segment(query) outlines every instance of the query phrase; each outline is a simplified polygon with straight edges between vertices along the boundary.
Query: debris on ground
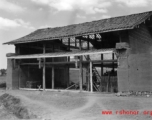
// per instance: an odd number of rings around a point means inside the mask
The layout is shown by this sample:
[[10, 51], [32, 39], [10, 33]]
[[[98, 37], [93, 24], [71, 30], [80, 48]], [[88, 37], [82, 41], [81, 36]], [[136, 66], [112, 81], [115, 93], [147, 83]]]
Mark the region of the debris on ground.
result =
[[152, 94], [152, 92], [146, 91], [121, 91], [123, 92], [119, 92], [115, 95], [119, 97], [122, 96], [141, 96], [150, 97]]
[[27, 108], [22, 105], [20, 99], [11, 95], [7, 93], [6, 93], [0, 96], [0, 99], [1, 105], [2, 103], [4, 107], [10, 112], [14, 114], [17, 118], [22, 119], [34, 119], [37, 117], [31, 113], [29, 113]]

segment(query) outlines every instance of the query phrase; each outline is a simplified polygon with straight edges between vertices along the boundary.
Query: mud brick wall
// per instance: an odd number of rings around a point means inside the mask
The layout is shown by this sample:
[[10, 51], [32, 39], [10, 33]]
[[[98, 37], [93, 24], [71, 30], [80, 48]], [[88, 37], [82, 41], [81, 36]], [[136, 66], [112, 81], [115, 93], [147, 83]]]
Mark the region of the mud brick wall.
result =
[[7, 89], [18, 89], [19, 87], [19, 75], [18, 77], [19, 68], [16, 66], [14, 66], [14, 60], [10, 59], [8, 59], [7, 62], [7, 70], [6, 85]]
[[141, 24], [139, 27], [129, 31], [128, 34], [128, 42], [130, 46], [131, 49], [128, 49], [129, 53], [130, 54], [119, 58], [118, 75], [118, 90], [121, 91], [152, 91], [152, 56], [151, 52], [152, 48], [152, 35], [145, 24]]

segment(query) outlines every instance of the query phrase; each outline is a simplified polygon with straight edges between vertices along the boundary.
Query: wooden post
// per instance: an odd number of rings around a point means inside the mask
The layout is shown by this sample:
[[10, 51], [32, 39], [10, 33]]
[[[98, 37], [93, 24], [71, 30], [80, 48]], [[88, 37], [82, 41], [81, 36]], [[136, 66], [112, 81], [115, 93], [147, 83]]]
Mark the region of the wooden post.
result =
[[[116, 59], [114, 57], [114, 53], [112, 53], [112, 60]], [[115, 69], [114, 65], [114, 61], [113, 64], [113, 71]]]
[[[102, 78], [100, 82], [100, 89], [102, 93], [102, 88], [103, 80], [102, 82], [103, 76], [103, 61], [101, 64], [101, 78]], [[103, 60], [103, 54], [101, 54], [101, 60]]]
[[54, 67], [52, 67], [52, 89], [54, 89]]
[[[82, 56], [80, 56], [80, 60], [79, 64], [80, 68], [79, 76], [79, 80], [80, 92], [82, 91], [83, 81], [83, 75], [82, 62]], [[81, 41], [80, 39], [79, 42], [79, 49], [82, 50]]]
[[[20, 88], [20, 83], [21, 75], [21, 71], [20, 64], [21, 60], [18, 60], [18, 88]], [[19, 55], [20, 53], [20, 47], [16, 46], [16, 54]]]
[[[45, 72], [46, 68], [45, 63], [46, 62], [44, 57], [43, 62], [43, 90], [45, 90], [46, 86], [46, 80], [45, 75], [46, 73]], [[45, 43], [43, 46], [43, 55], [45, 52]]]
[[119, 42], [121, 43], [122, 42], [121, 33], [122, 32], [117, 33], [119, 34]]
[[19, 88], [20, 90], [20, 86], [21, 74], [21, 69], [19, 64], [18, 69], [18, 82], [19, 86], [18, 84]]
[[[69, 71], [69, 66], [68, 64], [66, 71], [67, 69], [68, 74], [66, 75], [68, 75], [67, 80], [67, 88], [69, 85], [69, 81], [70, 83], [69, 77], [70, 79], [69, 74], [70, 76]], [[68, 38], [68, 49], [70, 52], [70, 38]], [[70, 62], [70, 57], [67, 57], [67, 62]]]
[[70, 51], [70, 38], [68, 38], [68, 51]]
[[93, 86], [92, 73], [92, 62], [90, 60], [90, 87], [92, 93], [93, 91]]
[[83, 76], [82, 63], [82, 56], [80, 56], [80, 77], [79, 75], [80, 79], [79, 77], [80, 82], [79, 80], [80, 84], [80, 91], [82, 91], [83, 80]]
[[77, 39], [75, 37], [75, 47], [77, 47]]
[[[101, 76], [103, 76], [103, 61], [101, 64]], [[101, 60], [103, 60], [103, 54], [101, 54]]]
[[[52, 66], [52, 89], [54, 89], [54, 77], [55, 75], [54, 70], [54, 66]], [[52, 58], [52, 62], [54, 62], [54, 58]]]
[[85, 75], [87, 75], [86, 79], [87, 85], [87, 91], [90, 91], [90, 84], [89, 77], [90, 79], [89, 75], [90, 77], [89, 67], [90, 69], [89, 64], [87, 64], [86, 70], [87, 74]]
[[87, 37], [88, 41], [87, 39], [87, 49], [89, 50], [90, 49], [89, 38], [89, 34]]
[[[86, 81], [87, 83], [87, 89], [89, 92], [90, 88], [89, 75], [89, 64], [88, 64], [86, 69], [87, 73]], [[90, 48], [89, 40], [88, 39], [87, 41], [87, 50], [91, 49]], [[89, 61], [89, 57], [90, 58], [88, 54], [87, 56], [87, 61]], [[89, 39], [89, 35], [86, 37]]]
[[97, 41], [97, 34], [94, 34], [94, 37], [96, 43]]

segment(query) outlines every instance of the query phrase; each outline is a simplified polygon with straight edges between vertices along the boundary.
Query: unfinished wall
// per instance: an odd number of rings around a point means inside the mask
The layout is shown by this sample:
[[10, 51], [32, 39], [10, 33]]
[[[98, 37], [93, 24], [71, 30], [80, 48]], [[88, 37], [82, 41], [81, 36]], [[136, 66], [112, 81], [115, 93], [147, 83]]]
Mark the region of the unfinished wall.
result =
[[18, 74], [19, 70], [18, 66], [15, 66], [14, 64], [14, 60], [10, 59], [7, 59], [7, 70], [6, 85], [7, 89], [18, 89], [19, 87], [19, 78]]
[[139, 27], [129, 31], [129, 38], [128, 42], [130, 46], [131, 49], [128, 49], [129, 53], [129, 55], [123, 56], [121, 59], [121, 55], [119, 59], [118, 74], [118, 90], [121, 91], [127, 91], [131, 90], [136, 91], [152, 91], [152, 73], [151, 75], [152, 69], [152, 56], [151, 52], [152, 42], [152, 37], [150, 32], [145, 24], [141, 24]]

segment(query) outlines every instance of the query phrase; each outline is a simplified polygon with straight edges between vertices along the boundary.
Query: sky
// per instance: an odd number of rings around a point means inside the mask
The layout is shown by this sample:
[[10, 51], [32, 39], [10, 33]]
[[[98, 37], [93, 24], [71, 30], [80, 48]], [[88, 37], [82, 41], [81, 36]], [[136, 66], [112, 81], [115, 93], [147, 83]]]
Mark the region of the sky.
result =
[[107, 18], [137, 13], [148, 11], [152, 11], [152, 0], [0, 0], [0, 69], [5, 68], [7, 68], [7, 62], [6, 53], [14, 53], [15, 50], [14, 45], [3, 45], [3, 43], [22, 37], [36, 30], [37, 29], [51, 27], [65, 26], [66, 25], [79, 23], [102, 19]]

